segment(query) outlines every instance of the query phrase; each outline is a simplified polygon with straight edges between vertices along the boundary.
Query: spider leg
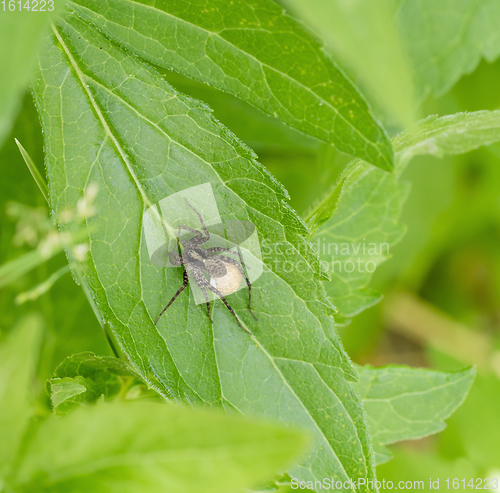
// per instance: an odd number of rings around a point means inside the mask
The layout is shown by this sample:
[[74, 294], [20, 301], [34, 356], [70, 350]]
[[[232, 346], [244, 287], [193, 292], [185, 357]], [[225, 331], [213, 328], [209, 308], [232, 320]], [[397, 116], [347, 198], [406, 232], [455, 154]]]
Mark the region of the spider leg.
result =
[[239, 263], [239, 262], [231, 258], [226, 256], [220, 255], [219, 258], [221, 258], [226, 262], [236, 266], [245, 279], [246, 283], [248, 287], [248, 292], [249, 296], [248, 307], [249, 311], [253, 317], [256, 321], [258, 320], [256, 316], [253, 312], [251, 308], [251, 284], [242, 267]]
[[175, 266], [179, 266], [183, 264], [183, 259], [178, 253], [174, 252], [169, 252], [168, 254], [170, 263]]
[[234, 253], [237, 253], [240, 259], [241, 264], [237, 261], [229, 257], [222, 255], [217, 256], [222, 259], [226, 262], [236, 266], [245, 279], [246, 283], [248, 287], [249, 297], [248, 309], [256, 321], [258, 320], [251, 308], [251, 284], [242, 267], [243, 263], [241, 255], [239, 251], [235, 252], [231, 250], [226, 249], [222, 247], [215, 247], [204, 250], [207, 252], [210, 253], [215, 253], [225, 251], [229, 251]]
[[199, 286], [203, 293], [206, 301], [207, 310], [207, 314], [209, 319], [212, 324], [213, 322], [213, 321], [210, 314], [210, 303], [208, 299], [208, 295], [206, 290], [203, 286], [199, 285]]
[[220, 252], [226, 252], [235, 253], [234, 251], [224, 247], [209, 247], [211, 248], [206, 248], [205, 250], [208, 254], [212, 254]]
[[193, 278], [196, 283], [203, 293], [205, 298], [207, 309], [207, 314], [209, 319], [213, 324], [213, 321], [210, 315], [210, 304], [208, 299], [208, 295], [206, 289], [207, 285], [207, 281], [204, 275], [202, 270], [196, 267], [190, 267], [190, 274]]
[[186, 270], [184, 270], [183, 277], [183, 283], [181, 287], [177, 291], [169, 302], [159, 315], [155, 323], [155, 327], [163, 314], [175, 300], [183, 290], [187, 287], [189, 280], [188, 275]]
[[[237, 254], [239, 257], [241, 266], [243, 266], [244, 265], [239, 248], [239, 246], [237, 251], [232, 250], [224, 247], [213, 247], [209, 248], [203, 250], [209, 254], [213, 254], [221, 252]], [[250, 269], [250, 267], [248, 266], [244, 266], [248, 269]]]
[[183, 225], [179, 225], [178, 236], [179, 239], [181, 235], [181, 229], [197, 234], [187, 241], [180, 241], [184, 247], [188, 245], [194, 247], [206, 242], [210, 239], [210, 234], [206, 226], [200, 213], [188, 202], [187, 198], [185, 198], [186, 204], [195, 212], [198, 217], [203, 229], [205, 236], [199, 231], [188, 227]]
[[243, 326], [240, 321], [233, 309], [219, 290], [210, 284], [203, 275], [202, 272], [197, 275], [193, 276], [195, 281], [200, 288], [200, 289], [204, 288], [208, 289], [216, 294], [223, 302], [227, 308], [234, 317], [240, 327], [246, 332], [251, 335], [254, 335], [250, 331]]
[[187, 198], [185, 198], [187, 204], [197, 215], [201, 224], [205, 234], [207, 238], [207, 240], [210, 239], [210, 235], [205, 225], [202, 217], [200, 213], [188, 202]]
[[[237, 251], [232, 250], [224, 247], [213, 247], [205, 249], [203, 250], [209, 254], [217, 253], [219, 252], [223, 252], [237, 254], [240, 260], [240, 263], [242, 267], [244, 265], [240, 251], [239, 246], [237, 246]], [[250, 267], [246, 266], [247, 270], [248, 269]]]
[[186, 241], [182, 241], [180, 242], [183, 246], [187, 246], [187, 244], [190, 244], [190, 246], [196, 246], [205, 242], [209, 240], [210, 239], [209, 235], [208, 237], [204, 237], [202, 233], [199, 231], [188, 227], [183, 225], [179, 226], [178, 234], [178, 238], [180, 238], [181, 234], [181, 229], [194, 233], [196, 233], [196, 236], [192, 237], [190, 240]]

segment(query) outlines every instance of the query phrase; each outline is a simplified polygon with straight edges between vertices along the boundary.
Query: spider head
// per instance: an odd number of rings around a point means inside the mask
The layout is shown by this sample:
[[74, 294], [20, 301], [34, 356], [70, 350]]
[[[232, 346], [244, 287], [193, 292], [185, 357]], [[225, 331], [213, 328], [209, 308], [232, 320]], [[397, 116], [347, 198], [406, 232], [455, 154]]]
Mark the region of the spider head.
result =
[[207, 256], [208, 255], [204, 254], [203, 250], [199, 248], [195, 248], [189, 247], [184, 251], [183, 256], [187, 258], [189, 262], [195, 263], [199, 262], [203, 262]]

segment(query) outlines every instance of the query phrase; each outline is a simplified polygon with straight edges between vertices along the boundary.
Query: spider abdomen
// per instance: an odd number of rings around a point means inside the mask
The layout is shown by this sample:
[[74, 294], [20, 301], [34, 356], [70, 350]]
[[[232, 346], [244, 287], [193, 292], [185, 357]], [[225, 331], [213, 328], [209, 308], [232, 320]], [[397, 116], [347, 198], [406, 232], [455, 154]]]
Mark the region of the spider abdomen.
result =
[[225, 274], [221, 276], [216, 276], [210, 273], [210, 284], [216, 288], [221, 294], [225, 296], [233, 293], [238, 290], [242, 279], [242, 275], [238, 268], [234, 265], [230, 264], [222, 264], [225, 269]]

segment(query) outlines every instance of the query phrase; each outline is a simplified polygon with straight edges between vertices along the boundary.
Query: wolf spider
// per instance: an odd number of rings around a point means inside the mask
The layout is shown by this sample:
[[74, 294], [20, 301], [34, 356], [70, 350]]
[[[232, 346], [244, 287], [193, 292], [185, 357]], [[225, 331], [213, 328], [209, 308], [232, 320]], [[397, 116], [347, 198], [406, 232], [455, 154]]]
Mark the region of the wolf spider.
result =
[[[232, 275], [228, 270], [228, 266], [234, 266], [241, 276], [245, 278], [249, 295], [248, 308], [252, 316], [257, 319], [251, 308], [251, 284], [242, 267], [243, 262], [239, 251], [237, 252], [241, 263], [224, 255], [217, 254], [227, 252], [235, 253], [229, 249], [222, 247], [201, 248], [200, 245], [210, 240], [210, 235], [199, 212], [185, 198], [187, 205], [197, 214], [204, 233], [180, 224], [179, 228], [177, 242], [179, 250], [183, 247], [182, 253], [175, 252], [169, 252], [169, 259], [172, 265], [179, 266], [183, 265], [185, 269], [183, 275], [183, 284], [162, 311], [155, 322], [155, 327], [160, 318], [180, 294], [188, 285], [190, 275], [205, 296], [208, 318], [213, 323], [210, 313], [210, 304], [207, 289], [216, 294], [222, 301], [242, 329], [251, 334], [241, 323], [233, 309], [219, 289], [206, 279], [206, 273], [210, 280], [216, 280]], [[179, 241], [182, 229], [197, 234], [188, 240]]]

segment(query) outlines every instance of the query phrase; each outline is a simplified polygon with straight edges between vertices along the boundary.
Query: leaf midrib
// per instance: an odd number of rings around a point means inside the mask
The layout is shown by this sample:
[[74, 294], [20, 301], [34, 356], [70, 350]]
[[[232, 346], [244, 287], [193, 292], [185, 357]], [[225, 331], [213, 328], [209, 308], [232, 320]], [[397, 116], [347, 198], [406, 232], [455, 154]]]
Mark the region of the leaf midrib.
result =
[[64, 41], [55, 27], [53, 23], [50, 24], [53, 32], [57, 38], [63, 49], [80, 82], [80, 83], [100, 121], [105, 131], [106, 135], [110, 138], [117, 149], [127, 169], [143, 199], [144, 204], [152, 205], [141, 186], [139, 181], [132, 168], [127, 156], [121, 147], [119, 143], [111, 131], [100, 109], [92, 95], [89, 89], [84, 83], [82, 79], [83, 74], [79, 68], [70, 51], [65, 44]]
[[[152, 205], [142, 188], [140, 183], [132, 169], [127, 157], [116, 138], [113, 134], [93, 96], [83, 80], [83, 74], [55, 26], [51, 23], [52, 30], [70, 63], [88, 99], [97, 115], [99, 120], [103, 126], [107, 137], [109, 137], [117, 149], [135, 184], [143, 200], [143, 206], [147, 204]], [[176, 368], [179, 377], [189, 389], [202, 400], [205, 400], [185, 381], [175, 363], [175, 359], [172, 357], [165, 340], [165, 349], [169, 354], [172, 362]], [[145, 306], [143, 298], [142, 279], [141, 273], [139, 275], [139, 281], [141, 292], [141, 297], [134, 309], [141, 303], [143, 303], [145, 310], [150, 317], [151, 322], [153, 322], [149, 313]], [[91, 257], [97, 277], [107, 299], [107, 292], [102, 282], [97, 274], [97, 269], [92, 255]], [[123, 325], [125, 325], [114, 311], [108, 301], [108, 304], [115, 318]], [[140, 235], [139, 242], [139, 252], [142, 244], [142, 235]], [[154, 386], [144, 374], [143, 378], [150, 384]], [[142, 361], [142, 358], [137, 350], [137, 352]], [[131, 340], [135, 341], [131, 334]]]

